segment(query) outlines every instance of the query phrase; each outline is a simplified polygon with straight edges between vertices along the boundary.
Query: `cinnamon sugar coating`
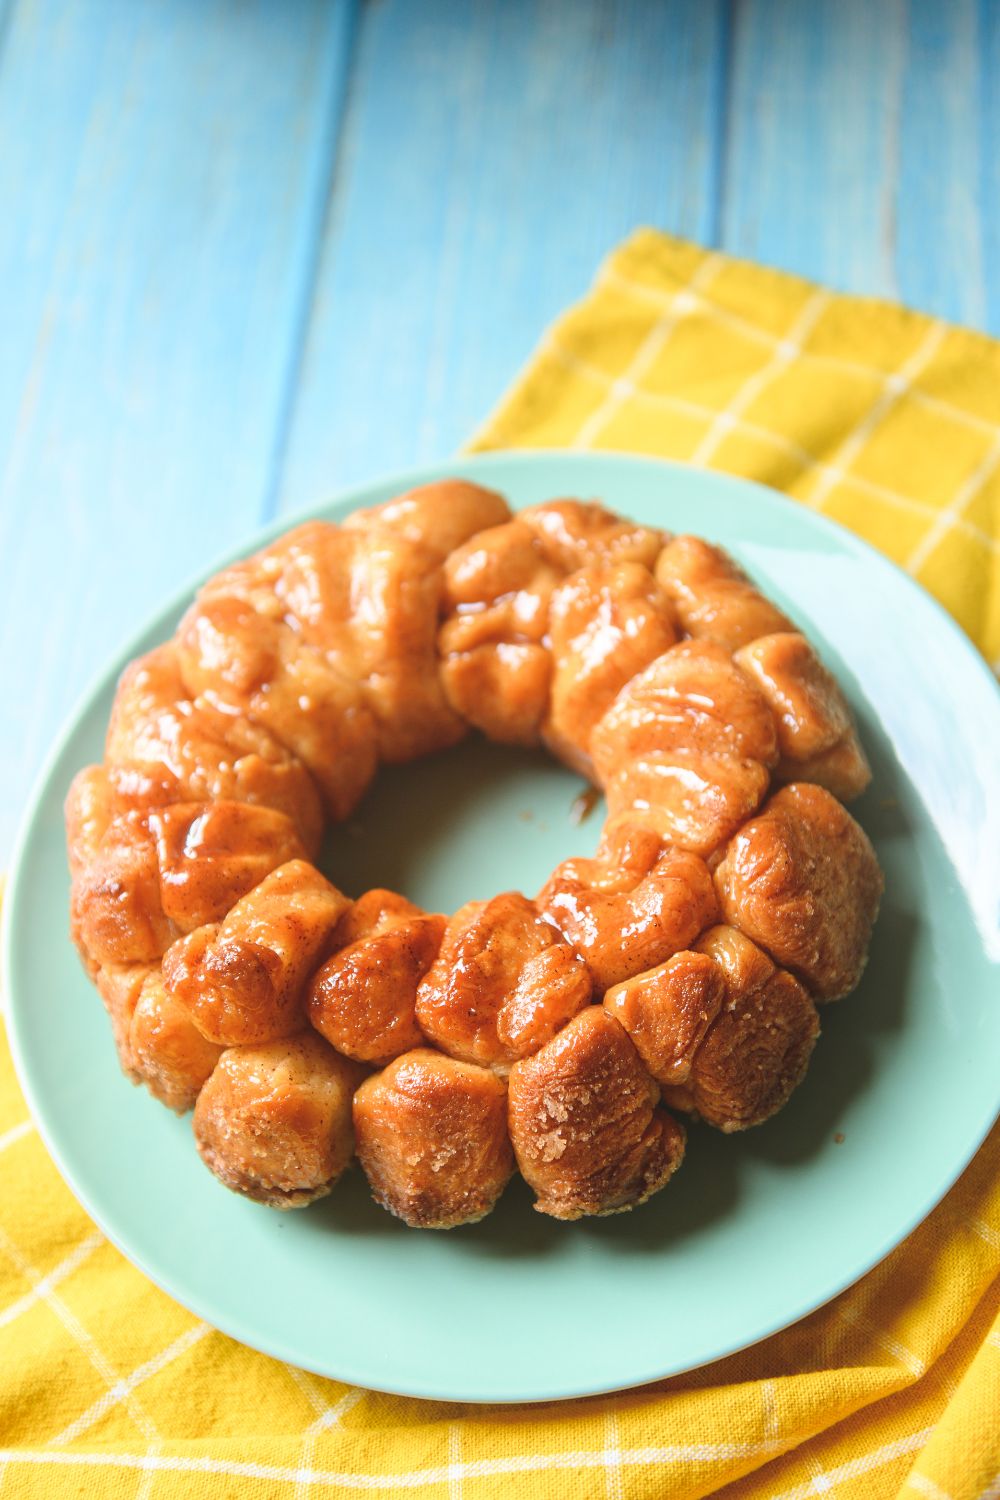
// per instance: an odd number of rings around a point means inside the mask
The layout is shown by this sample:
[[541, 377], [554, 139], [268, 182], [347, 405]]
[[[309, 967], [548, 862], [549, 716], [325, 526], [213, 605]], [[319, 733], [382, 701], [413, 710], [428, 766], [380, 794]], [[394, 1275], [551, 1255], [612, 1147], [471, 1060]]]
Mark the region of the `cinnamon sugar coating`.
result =
[[442, 680], [451, 705], [472, 725], [499, 742], [530, 745], [538, 742], [541, 722], [548, 709], [552, 656], [546, 644], [550, 599], [564, 571], [548, 559], [536, 534], [518, 517], [479, 533], [453, 551], [444, 564], [444, 618], [438, 638]]
[[684, 1157], [685, 1130], [658, 1105], [659, 1091], [622, 1026], [600, 1006], [588, 1006], [537, 1054], [514, 1065], [510, 1074], [509, 1127], [519, 1169], [537, 1195], [536, 1210], [566, 1220], [625, 1211], [640, 1204], [665, 1185]]
[[193, 1107], [203, 1086], [212, 1073], [223, 1051], [221, 1046], [206, 1039], [196, 1027], [188, 1014], [167, 991], [160, 970], [154, 968], [143, 981], [131, 1019], [129, 1035], [134, 1071], [157, 1099], [180, 1114]]
[[119, 683], [106, 740], [106, 775], [121, 809], [142, 811], [176, 802], [209, 802], [227, 800], [272, 808], [290, 817], [310, 857], [318, 848], [323, 819], [322, 805], [313, 778], [284, 742], [248, 716], [224, 711], [227, 705], [190, 691], [182, 673], [182, 644], [176, 640], [147, 653], [127, 667]]
[[713, 641], [686, 640], [668, 649], [623, 688], [591, 736], [591, 750], [611, 816], [626, 815], [654, 829], [663, 840], [703, 856], [711, 854], [762, 803], [778, 753], [776, 729], [770, 706], [753, 682], [735, 665], [727, 650]]
[[760, 592], [743, 571], [723, 549], [695, 536], [674, 536], [664, 547], [656, 560], [656, 579], [672, 601], [685, 632], [694, 638], [713, 641], [732, 653], [761, 636], [794, 628], [786, 616]]
[[596, 501], [586, 502], [574, 499], [555, 499], [518, 511], [518, 517], [537, 537], [548, 560], [566, 573], [595, 562], [606, 563], [630, 561], [652, 568], [663, 544], [664, 535], [661, 531], [638, 524], [623, 518]]
[[[537, 744], [549, 707], [554, 652], [557, 663], [562, 650], [550, 634], [554, 622], [549, 611], [554, 591], [567, 574], [595, 566], [602, 570], [630, 562], [651, 568], [662, 541], [661, 533], [624, 521], [598, 504], [563, 499], [534, 506], [467, 539], [445, 561], [444, 620], [439, 637], [443, 684], [451, 704], [466, 721], [501, 743]], [[557, 706], [555, 723], [548, 724], [545, 737], [553, 750], [577, 768], [587, 766], [586, 752], [577, 752], [572, 731], [564, 735]], [[666, 599], [660, 600], [660, 613], [671, 616]], [[656, 591], [650, 577], [646, 589]]]
[[[846, 697], [809, 642], [719, 546], [628, 521], [594, 500], [555, 499], [512, 514], [503, 496], [462, 479], [436, 481], [335, 522], [307, 521], [203, 585], [171, 641], [144, 655], [121, 675], [102, 765], [79, 772], [66, 799], [72, 937], [108, 1011], [122, 1070], [173, 1110], [192, 1107], [198, 1151], [224, 1184], [273, 1207], [301, 1206], [330, 1189], [357, 1148], [377, 1201], [412, 1226], [443, 1228], [474, 1222], [492, 1209], [517, 1161], [544, 1214], [566, 1219], [627, 1210], [663, 1186], [684, 1156], [684, 1132], [663, 1103], [730, 1133], [771, 1118], [802, 1080], [819, 1030], [814, 1002], [845, 995], [861, 976], [883, 882], [870, 842], [840, 803], [862, 791], [871, 776]], [[503, 743], [546, 747], [605, 794], [607, 815], [596, 854], [560, 862], [535, 900], [514, 890], [440, 916], [382, 888], [349, 899], [314, 866], [325, 824], [348, 818], [381, 766], [452, 746], [471, 728]]]
[[544, 739], [552, 751], [586, 777], [594, 776], [589, 744], [592, 731], [621, 689], [679, 638], [673, 608], [645, 566], [628, 560], [590, 565], [573, 573], [553, 592], [549, 612], [549, 633], [553, 662], [553, 677], [549, 710], [544, 727]]
[[417, 989], [416, 1018], [426, 1037], [451, 1056], [470, 1062], [503, 1067], [539, 1048], [590, 999], [592, 985], [587, 966], [531, 901], [513, 891], [484, 902], [467, 903], [448, 923], [439, 954]]
[[724, 918], [764, 948], [776, 961], [799, 976], [817, 1000], [837, 1000], [855, 988], [861, 976], [883, 888], [883, 878], [870, 842], [856, 821], [830, 793], [809, 783], [795, 783], [776, 792], [759, 816], [747, 823], [730, 841], [715, 872], [716, 888]]
[[744, 935], [731, 927], [715, 926], [698, 941], [695, 950], [678, 954], [665, 964], [610, 991], [603, 1004], [626, 1028], [651, 1074], [663, 1085], [665, 1102], [728, 1133], [764, 1122], [782, 1107], [803, 1078], [819, 1029], [816, 1009], [801, 983], [776, 965]]
[[509, 520], [512, 514], [504, 497], [495, 491], [466, 480], [453, 478], [433, 482], [406, 492], [378, 505], [352, 513], [343, 522], [344, 530], [364, 530], [374, 525], [385, 528], [434, 552], [442, 562], [472, 537]]
[[437, 956], [446, 926], [446, 917], [429, 914], [389, 890], [368, 890], [342, 917], [334, 934], [335, 953], [314, 973], [305, 1006], [310, 1023], [342, 1054], [380, 1066], [425, 1042], [416, 1019], [415, 1005], [418, 985]]
[[774, 775], [778, 781], [807, 781], [823, 786], [844, 802], [860, 794], [871, 780], [871, 771], [859, 741], [853, 719], [841, 689], [805, 637], [795, 631], [761, 637], [735, 653], [734, 660], [757, 683], [775, 714], [780, 756]]
[[377, 733], [374, 717], [357, 682], [281, 619], [257, 610], [245, 596], [220, 592], [217, 582], [193, 604], [178, 628], [177, 647], [184, 679], [190, 690], [227, 715], [262, 727], [307, 769], [321, 793], [331, 817], [342, 818], [355, 806], [375, 773], [377, 762]]
[[362, 1084], [355, 1094], [353, 1114], [358, 1156], [378, 1203], [412, 1227], [446, 1229], [478, 1221], [491, 1211], [512, 1174], [515, 1165], [506, 1123], [506, 1086], [493, 1072], [424, 1047], [406, 1053]]
[[726, 989], [722, 973], [706, 953], [685, 950], [672, 955], [667, 961], [609, 989], [604, 996], [603, 1006], [626, 1030], [652, 1077], [665, 1086], [684, 1082], [690, 1075], [696, 1053], [724, 1004]]
[[222, 922], [201, 927], [176, 942], [164, 956], [163, 971], [167, 992], [182, 1006], [205, 1037], [224, 1046], [265, 1042], [294, 1034], [306, 1025], [303, 1002], [308, 979], [325, 955], [339, 920], [350, 902], [312, 866], [298, 859], [280, 867], [235, 905]]
[[357, 1064], [340, 1056], [316, 1033], [307, 1030], [296, 1036], [253, 1046], [231, 1047], [222, 1052], [213, 1071], [199, 1093], [193, 1119], [195, 1142], [204, 1163], [229, 1189], [280, 1210], [302, 1207], [327, 1193], [349, 1163], [354, 1149], [351, 1109], [353, 1093], [364, 1071]]
[[718, 915], [711, 875], [701, 858], [680, 849], [664, 848], [654, 832], [626, 822], [617, 825], [596, 857], [571, 859], [557, 866], [539, 894], [536, 905], [546, 918], [585, 959], [598, 996], [610, 987], [657, 964], [689, 944]]
[[87, 963], [116, 964], [154, 961], [180, 933], [223, 918], [233, 905], [283, 862], [304, 857], [305, 851], [290, 818], [268, 807], [220, 801], [213, 803], [175, 803], [141, 812], [123, 811], [102, 767], [91, 767], [78, 774], [68, 793], [66, 812], [72, 878], [71, 933]]

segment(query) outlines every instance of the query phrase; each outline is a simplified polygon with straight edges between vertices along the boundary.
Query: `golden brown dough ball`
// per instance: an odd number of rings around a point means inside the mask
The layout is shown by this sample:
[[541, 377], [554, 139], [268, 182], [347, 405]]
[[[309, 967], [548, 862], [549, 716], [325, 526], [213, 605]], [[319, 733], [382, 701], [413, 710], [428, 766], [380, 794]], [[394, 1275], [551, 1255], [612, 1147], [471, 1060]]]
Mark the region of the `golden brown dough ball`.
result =
[[729, 926], [711, 928], [698, 942], [698, 951], [710, 957], [724, 977], [726, 1000], [696, 1052], [688, 1078], [676, 1089], [667, 1087], [664, 1098], [676, 1107], [695, 1110], [702, 1119], [728, 1133], [760, 1123], [779, 1111], [803, 1079], [820, 1029], [816, 1009], [804, 987], [788, 972], [774, 965], [744, 934]]
[[709, 641], [685, 640], [670, 648], [625, 686], [591, 734], [591, 749], [597, 774], [604, 787], [610, 816], [636, 818], [656, 830], [665, 841], [707, 857], [757, 808], [765, 795], [778, 754], [774, 719], [766, 699], [721, 646]]
[[365, 530], [374, 525], [389, 528], [408, 541], [427, 547], [442, 561], [474, 535], [510, 520], [510, 510], [503, 495], [464, 479], [445, 479], [415, 488], [378, 505], [352, 513], [344, 522], [345, 530]]
[[337, 924], [350, 902], [311, 865], [294, 860], [268, 875], [253, 891], [236, 903], [222, 922], [201, 927], [175, 943], [163, 958], [163, 974], [168, 993], [182, 1006], [205, 1037], [224, 1046], [257, 1043], [292, 1035], [306, 1024], [302, 1001], [309, 976], [325, 955]]
[[447, 920], [443, 915], [430, 915], [392, 891], [372, 889], [359, 898], [341, 920], [333, 937], [338, 949], [315, 974], [308, 989], [307, 1016], [315, 1028], [342, 1054], [381, 1066], [402, 1053], [421, 1046], [424, 1040], [415, 1018], [416, 987], [437, 956]]
[[158, 965], [141, 964], [94, 966], [90, 973], [110, 1018], [115, 1045], [122, 1071], [136, 1084], [141, 1081], [132, 1044], [131, 1024], [143, 986], [148, 977], [158, 972]]
[[271, 808], [230, 802], [172, 804], [143, 813], [114, 813], [115, 801], [105, 778], [93, 767], [75, 779], [66, 803], [72, 872], [71, 923], [73, 936], [86, 961], [100, 963], [150, 962], [164, 952], [179, 934], [222, 918], [236, 901], [279, 865], [304, 856], [303, 846], [290, 819]]
[[249, 560], [224, 571], [206, 585], [179, 634], [185, 678], [194, 685], [265, 724], [292, 747], [317, 778], [334, 818], [345, 817], [371, 778], [377, 758], [398, 763], [456, 742], [466, 729], [447, 704], [438, 672], [436, 638], [444, 579], [437, 550], [380, 521], [375, 511], [360, 513], [352, 528], [314, 521], [294, 530]]
[[[501, 618], [514, 634], [532, 640], [541, 640], [546, 631], [548, 599], [566, 570], [548, 560], [536, 533], [518, 517], [474, 535], [450, 554], [444, 565], [444, 603], [447, 613], [455, 615], [453, 650], [493, 637], [497, 621]], [[511, 603], [511, 611], [495, 615], [489, 614], [489, 606]], [[489, 622], [489, 637], [483, 634], [484, 615]]]
[[144, 980], [131, 1018], [129, 1038], [134, 1070], [156, 1098], [173, 1110], [182, 1113], [193, 1107], [202, 1087], [212, 1073], [224, 1049], [203, 1037], [187, 1014], [165, 990], [161, 972], [155, 968]]
[[677, 641], [677, 632], [673, 607], [646, 567], [629, 560], [590, 565], [570, 575], [553, 593], [549, 613], [549, 631], [553, 661], [553, 676], [549, 711], [544, 727], [544, 738], [550, 749], [584, 776], [594, 777], [589, 748], [591, 731], [626, 683]]
[[535, 904], [519, 893], [509, 891], [486, 902], [472, 902], [461, 908], [448, 923], [439, 954], [417, 989], [416, 1018], [424, 1034], [450, 1055], [466, 1061], [502, 1067], [540, 1047], [591, 998], [591, 980], [586, 965], [555, 928], [540, 915]]
[[540, 725], [548, 707], [552, 659], [546, 642], [550, 597], [563, 572], [547, 561], [537, 536], [517, 518], [477, 534], [450, 555], [444, 566], [444, 619], [438, 639], [443, 685], [453, 708], [475, 727], [501, 743], [537, 744]]
[[537, 1054], [514, 1065], [509, 1079], [509, 1129], [520, 1171], [537, 1195], [536, 1210], [566, 1220], [618, 1212], [640, 1205], [664, 1185], [683, 1159], [685, 1136], [683, 1127], [657, 1105], [659, 1091], [622, 1026], [599, 1005], [586, 1008]]
[[794, 631], [760, 637], [736, 653], [734, 660], [757, 683], [775, 714], [781, 759], [774, 775], [779, 781], [807, 781], [822, 785], [842, 800], [850, 800], [864, 790], [871, 778], [871, 771], [859, 741], [849, 707], [840, 688], [805, 637]]
[[357, 603], [352, 622], [357, 663], [366, 698], [376, 719], [380, 760], [399, 763], [448, 747], [462, 738], [468, 728], [449, 706], [440, 678], [436, 641], [442, 599], [443, 575], [436, 553], [381, 527], [358, 533], [358, 545], [351, 567], [351, 592]]
[[119, 965], [150, 963], [162, 955], [177, 936], [177, 927], [164, 913], [155, 842], [142, 815], [134, 812], [112, 817], [89, 861], [80, 863], [71, 886], [71, 935], [87, 965]]
[[196, 1144], [203, 1161], [225, 1186], [256, 1201], [281, 1209], [302, 1207], [327, 1193], [350, 1162], [354, 1147], [351, 1113], [352, 1096], [363, 1071], [357, 1064], [338, 1055], [322, 1038], [309, 1032], [259, 1045], [226, 1048], [198, 1096], [193, 1122]]
[[625, 1029], [639, 1053], [649, 1074], [663, 1086], [687, 1080], [696, 1052], [723, 1005], [727, 989], [722, 972], [706, 953], [687, 950], [672, 955], [667, 961], [609, 989], [604, 996], [603, 1006]]
[[423, 1047], [404, 1054], [360, 1086], [354, 1097], [354, 1123], [358, 1156], [377, 1202], [412, 1227], [446, 1229], [480, 1220], [492, 1210], [515, 1167], [507, 1129], [506, 1086], [490, 1071]]
[[260, 726], [289, 749], [314, 777], [332, 818], [346, 817], [366, 789], [376, 770], [376, 725], [357, 681], [281, 619], [268, 617], [241, 595], [221, 593], [218, 578], [204, 589], [178, 626], [176, 645], [184, 680], [190, 691], [227, 712], [234, 722], [247, 721]]
[[[365, 723], [373, 735], [378, 758], [398, 763], [458, 741], [465, 729], [446, 703], [439, 677], [435, 646], [443, 582], [439, 550], [413, 535], [413, 526], [389, 526], [377, 509], [356, 513], [349, 527], [312, 522], [281, 539], [260, 555], [268, 567], [273, 596], [298, 639], [318, 652], [328, 668], [335, 672], [341, 698], [347, 683], [359, 706], [358, 724]], [[330, 753], [330, 772], [337, 771], [337, 754]], [[390, 502], [385, 514], [407, 499]], [[263, 607], [257, 594], [252, 601], [258, 611]], [[415, 509], [427, 512], [428, 506], [420, 500]], [[351, 772], [349, 765], [340, 768], [342, 776]], [[455, 525], [442, 519], [444, 529]]]
[[282, 864], [304, 857], [305, 852], [291, 821], [285, 815], [265, 807], [223, 801], [212, 804], [176, 804], [148, 813], [147, 824], [155, 842], [163, 911], [182, 933], [223, 918], [233, 905]]
[[592, 976], [596, 994], [659, 963], [686, 946], [717, 917], [717, 903], [709, 870], [699, 857], [679, 849], [664, 849], [656, 834], [625, 821], [611, 831], [595, 858], [570, 859], [557, 866], [537, 898], [538, 908], [584, 958]]
[[70, 936], [89, 975], [95, 984], [100, 961], [90, 953], [92, 938], [88, 931], [90, 896], [84, 898], [86, 888], [94, 889], [95, 881], [91, 871], [100, 858], [102, 842], [118, 809], [116, 798], [103, 765], [83, 767], [72, 779], [64, 804], [67, 851], [71, 880], [70, 905]]
[[273, 808], [291, 818], [310, 857], [318, 850], [324, 814], [310, 773], [281, 741], [262, 726], [189, 692], [181, 673], [181, 654], [175, 640], [132, 662], [120, 679], [106, 739], [107, 775], [117, 801], [124, 810], [143, 810], [176, 802], [207, 802], [227, 800]]
[[450, 703], [465, 720], [495, 742], [528, 746], [537, 745], [539, 738], [539, 727], [547, 707], [552, 669], [551, 655], [546, 647], [532, 643], [501, 640], [450, 653], [442, 661], [442, 678]]
[[807, 783], [794, 783], [777, 791], [760, 814], [732, 837], [715, 872], [716, 888], [724, 918], [765, 949], [773, 959], [799, 976], [818, 1000], [832, 1000], [850, 993], [861, 977], [884, 883], [870, 840], [852, 817], [827, 790]]
[[757, 1125], [779, 1111], [804, 1076], [819, 1029], [815, 1007], [800, 982], [778, 967], [744, 935], [731, 927], [715, 926], [699, 940], [696, 951], [680, 953], [659, 968], [617, 987], [605, 997], [605, 1006], [626, 1028], [651, 1074], [663, 1084], [666, 1104], [698, 1116], [727, 1133]]
[[787, 617], [756, 588], [734, 561], [723, 549], [695, 536], [681, 535], [673, 538], [665, 545], [657, 560], [655, 571], [657, 580], [672, 600], [685, 631], [693, 637], [714, 641], [731, 652], [763, 635], [794, 629]]
[[112, 819], [120, 809], [103, 764], [83, 767], [73, 778], [65, 800], [64, 809], [68, 858], [71, 875], [76, 878], [99, 852], [101, 842]]
[[517, 516], [538, 538], [547, 559], [566, 573], [595, 562], [633, 561], [652, 569], [663, 544], [664, 533], [621, 518], [597, 502], [585, 502], [574, 499], [562, 499], [545, 502], [520, 511]]

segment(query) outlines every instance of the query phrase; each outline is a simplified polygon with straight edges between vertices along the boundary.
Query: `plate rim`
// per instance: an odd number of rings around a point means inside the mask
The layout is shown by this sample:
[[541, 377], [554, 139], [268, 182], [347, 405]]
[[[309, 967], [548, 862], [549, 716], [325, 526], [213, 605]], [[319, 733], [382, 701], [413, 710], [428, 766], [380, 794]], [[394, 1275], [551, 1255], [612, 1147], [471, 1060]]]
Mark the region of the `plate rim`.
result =
[[[303, 1360], [299, 1351], [277, 1339], [261, 1338], [232, 1318], [219, 1319], [207, 1294], [182, 1289], [159, 1267], [154, 1269], [93, 1203], [88, 1187], [78, 1182], [49, 1126], [45, 1104], [36, 1091], [22, 1043], [14, 982], [19, 907], [26, 898], [21, 889], [22, 870], [57, 766], [93, 700], [110, 687], [133, 656], [135, 642], [153, 631], [161, 619], [180, 612], [203, 580], [302, 523], [344, 507], [361, 508], [369, 496], [388, 490], [399, 493], [444, 478], [469, 476], [487, 482], [489, 473], [549, 461], [583, 466], [613, 464], [664, 472], [752, 495], [755, 503], [802, 513], [802, 503], [755, 480], [670, 459], [609, 449], [575, 451], [557, 448], [520, 448], [459, 455], [397, 471], [336, 491], [327, 498], [270, 521], [196, 573], [129, 632], [128, 640], [90, 679], [68, 713], [34, 779], [13, 843], [0, 926], [0, 999], [17, 1080], [42, 1143], [67, 1187], [102, 1233], [142, 1275], [189, 1312], [243, 1345], [315, 1374], [389, 1394], [413, 1398], [491, 1405], [552, 1403], [625, 1391], [697, 1369], [755, 1346], [824, 1307], [877, 1266], [929, 1216], [964, 1173], [992, 1129], [1000, 1109], [1000, 1076], [994, 1101], [966, 1143], [945, 1181], [921, 1196], [921, 1205], [905, 1225], [880, 1239], [876, 1249], [817, 1301], [812, 1293], [788, 1314], [737, 1346], [723, 1342], [703, 1359], [647, 1370], [624, 1384], [564, 1386], [557, 1392], [477, 1395], [423, 1382], [380, 1383], [369, 1373], [343, 1373], [355, 1360], [347, 1350], [338, 1371]], [[831, 518], [807, 508], [809, 522], [835, 539], [841, 549], [893, 574], [923, 610], [930, 605], [938, 626], [973, 667], [998, 707], [1000, 687], [984, 657], [942, 604], [882, 551]]]

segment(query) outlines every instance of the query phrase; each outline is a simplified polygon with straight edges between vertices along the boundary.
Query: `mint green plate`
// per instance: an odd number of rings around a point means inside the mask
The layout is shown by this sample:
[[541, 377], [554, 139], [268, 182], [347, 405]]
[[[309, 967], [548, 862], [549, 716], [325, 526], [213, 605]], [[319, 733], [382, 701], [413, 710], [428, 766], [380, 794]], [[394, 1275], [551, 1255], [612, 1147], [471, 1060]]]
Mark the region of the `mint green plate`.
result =
[[[914, 584], [850, 534], [765, 490], [718, 475], [618, 456], [528, 453], [461, 459], [357, 491], [317, 512], [333, 518], [440, 475], [464, 473], [503, 489], [517, 505], [565, 494], [600, 497], [628, 517], [721, 540], [810, 632], [850, 693], [876, 774], [856, 813], [877, 846], [888, 887], [865, 979], [852, 999], [823, 1011], [823, 1034], [805, 1084], [778, 1118], [738, 1138], [693, 1127], [685, 1166], [665, 1192], [633, 1214], [567, 1225], [534, 1214], [525, 1185], [512, 1182], [496, 1212], [480, 1224], [445, 1234], [410, 1231], [376, 1207], [356, 1170], [325, 1201], [302, 1213], [280, 1214], [231, 1196], [198, 1162], [187, 1119], [177, 1119], [119, 1075], [107, 1022], [67, 940], [68, 885], [60, 807], [75, 769], [100, 757], [116, 676], [125, 661], [169, 635], [188, 596], [169, 605], [127, 646], [85, 700], [47, 766], [23, 827], [6, 903], [6, 988], [17, 1068], [37, 1124], [60, 1170], [89, 1213], [136, 1266], [192, 1311], [245, 1343], [322, 1374], [388, 1391], [464, 1401], [536, 1401], [623, 1388], [695, 1367], [752, 1343], [817, 1308], [872, 1267], [927, 1214], [964, 1168], [993, 1121], [1000, 1099], [1000, 795], [1000, 694], [982, 661], [942, 611]], [[580, 781], [542, 756], [473, 743], [386, 776], [332, 844], [328, 869], [351, 892], [384, 883], [439, 911], [514, 886], [533, 894], [558, 859], [596, 845], [601, 810], [577, 825], [570, 814]], [[245, 554], [289, 522], [243, 546]]]

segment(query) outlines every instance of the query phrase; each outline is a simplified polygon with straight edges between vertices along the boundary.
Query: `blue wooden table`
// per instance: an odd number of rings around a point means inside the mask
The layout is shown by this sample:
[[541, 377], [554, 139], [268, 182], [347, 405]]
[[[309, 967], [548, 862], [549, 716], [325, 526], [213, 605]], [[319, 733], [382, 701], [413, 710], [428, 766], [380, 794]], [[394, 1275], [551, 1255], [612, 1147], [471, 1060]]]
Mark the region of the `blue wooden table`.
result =
[[0, 0], [0, 650], [4, 731], [0, 743], [0, 862], [5, 858], [30, 783], [58, 724], [103, 661], [163, 597], [265, 520], [315, 502], [340, 486], [452, 451], [492, 406], [554, 315], [583, 292], [604, 252], [642, 222], [852, 289], [886, 295], [1000, 333], [1000, 6], [993, 0], [350, 0]]

